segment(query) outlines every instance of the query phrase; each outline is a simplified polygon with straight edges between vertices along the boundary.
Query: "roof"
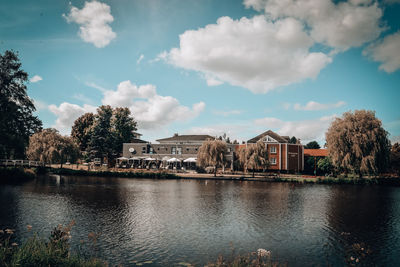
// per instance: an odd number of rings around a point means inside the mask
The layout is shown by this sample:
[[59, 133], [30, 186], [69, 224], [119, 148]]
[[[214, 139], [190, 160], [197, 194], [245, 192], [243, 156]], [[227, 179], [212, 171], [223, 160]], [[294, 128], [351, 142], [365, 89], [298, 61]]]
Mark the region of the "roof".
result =
[[320, 157], [324, 157], [328, 156], [328, 150], [326, 149], [304, 149], [304, 156], [311, 156]]
[[167, 138], [159, 139], [155, 141], [162, 142], [176, 142], [193, 141], [204, 141], [210, 139], [214, 140], [216, 138], [209, 135], [174, 135], [174, 136]]
[[269, 136], [274, 139], [280, 143], [288, 143], [288, 140], [285, 138], [281, 136], [270, 130], [267, 131], [247, 141], [249, 143], [255, 143], [264, 137], [268, 135]]
[[137, 138], [133, 139], [132, 139], [130, 143], [147, 143], [149, 142], [139, 139], [135, 139]]

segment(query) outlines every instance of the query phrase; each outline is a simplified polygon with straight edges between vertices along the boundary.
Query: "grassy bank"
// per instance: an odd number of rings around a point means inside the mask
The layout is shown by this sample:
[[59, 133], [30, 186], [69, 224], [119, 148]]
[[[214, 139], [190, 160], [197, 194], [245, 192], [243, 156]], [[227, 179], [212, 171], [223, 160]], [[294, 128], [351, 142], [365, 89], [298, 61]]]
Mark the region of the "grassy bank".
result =
[[53, 230], [49, 239], [43, 239], [34, 234], [20, 245], [14, 241], [14, 233], [12, 229], [0, 230], [0, 266], [8, 266], [12, 267], [17, 266], [82, 266], [88, 267], [101, 266], [107, 266], [106, 263], [94, 258], [90, 258], [77, 254], [71, 253], [69, 241], [70, 237], [70, 229], [73, 225], [71, 224], [66, 227], [59, 226]]
[[0, 168], [0, 183], [17, 183], [29, 181], [34, 179], [37, 175], [37, 171], [34, 169], [25, 169], [21, 167], [7, 167], [5, 168]]
[[164, 179], [179, 179], [180, 177], [174, 174], [166, 172], [129, 172], [107, 171], [93, 171], [79, 170], [67, 169], [61, 168], [63, 169], [51, 169], [50, 173], [62, 175], [86, 176], [111, 177], [132, 178], [143, 178]]

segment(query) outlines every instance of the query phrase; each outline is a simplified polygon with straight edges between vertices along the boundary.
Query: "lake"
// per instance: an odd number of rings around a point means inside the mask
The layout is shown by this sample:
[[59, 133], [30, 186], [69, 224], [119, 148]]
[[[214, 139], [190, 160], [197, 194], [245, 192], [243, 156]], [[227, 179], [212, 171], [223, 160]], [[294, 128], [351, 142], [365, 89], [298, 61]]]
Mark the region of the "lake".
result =
[[150, 265], [157, 266], [174, 265], [185, 262], [200, 266], [216, 260], [219, 255], [232, 256], [232, 246], [236, 254], [245, 254], [263, 248], [271, 251], [273, 259], [291, 266], [310, 266], [343, 265], [355, 253], [352, 244], [362, 243], [364, 247], [372, 252], [361, 261], [370, 265], [395, 266], [400, 264], [400, 187], [378, 186], [300, 184], [240, 181], [164, 180], [53, 176], [20, 185], [0, 185], [0, 228], [10, 227], [16, 229], [16, 235], [22, 239], [32, 235], [25, 230], [28, 224], [43, 237], [48, 237], [52, 229], [59, 224], [67, 224], [74, 219], [76, 223], [71, 232], [73, 248], [77, 249], [81, 240], [86, 240], [90, 232], [98, 233], [99, 237], [94, 252], [109, 263], [134, 266], [138, 262], [151, 261]]

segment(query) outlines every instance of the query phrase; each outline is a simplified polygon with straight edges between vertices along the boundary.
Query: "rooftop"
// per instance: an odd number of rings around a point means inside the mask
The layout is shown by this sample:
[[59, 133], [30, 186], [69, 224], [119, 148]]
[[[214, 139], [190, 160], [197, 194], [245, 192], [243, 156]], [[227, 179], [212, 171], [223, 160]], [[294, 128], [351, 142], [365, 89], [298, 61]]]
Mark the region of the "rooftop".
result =
[[267, 131], [247, 141], [249, 143], [255, 143], [263, 138], [263, 137], [268, 136], [269, 136], [277, 141], [277, 142], [282, 143], [286, 143], [290, 142], [286, 139], [286, 135], [285, 137], [283, 137], [276, 133], [270, 130]]
[[320, 157], [324, 157], [328, 156], [328, 150], [326, 149], [304, 149], [304, 156], [309, 156]]
[[209, 135], [181, 135], [175, 134], [174, 136], [167, 138], [159, 139], [155, 141], [162, 142], [176, 142], [193, 141], [205, 141], [209, 139], [215, 140], [214, 139], [216, 138]]

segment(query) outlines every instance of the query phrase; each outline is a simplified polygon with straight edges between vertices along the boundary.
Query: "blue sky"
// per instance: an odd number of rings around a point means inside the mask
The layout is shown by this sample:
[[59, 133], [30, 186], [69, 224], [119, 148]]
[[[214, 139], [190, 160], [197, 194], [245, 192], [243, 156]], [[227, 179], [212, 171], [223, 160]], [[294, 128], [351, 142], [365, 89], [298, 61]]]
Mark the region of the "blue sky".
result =
[[139, 123], [139, 130], [145, 140], [153, 141], [176, 133], [184, 134], [203, 133], [218, 135], [225, 133], [233, 139], [246, 140], [271, 128], [281, 134], [299, 137], [304, 143], [314, 139], [324, 144], [324, 134], [333, 118], [349, 110], [364, 109], [375, 110], [393, 141], [400, 141], [400, 110], [397, 104], [400, 97], [400, 36], [399, 1], [384, 1], [380, 2], [355, 0], [343, 1], [317, 0], [246, 0], [242, 1], [224, 0], [186, 0], [42, 1], [4, 1], [0, 2], [0, 54], [9, 48], [18, 51], [25, 71], [29, 73], [28, 95], [36, 101], [37, 112], [45, 127], [53, 127], [68, 135], [73, 121], [85, 112], [92, 112], [101, 104], [129, 107]]

